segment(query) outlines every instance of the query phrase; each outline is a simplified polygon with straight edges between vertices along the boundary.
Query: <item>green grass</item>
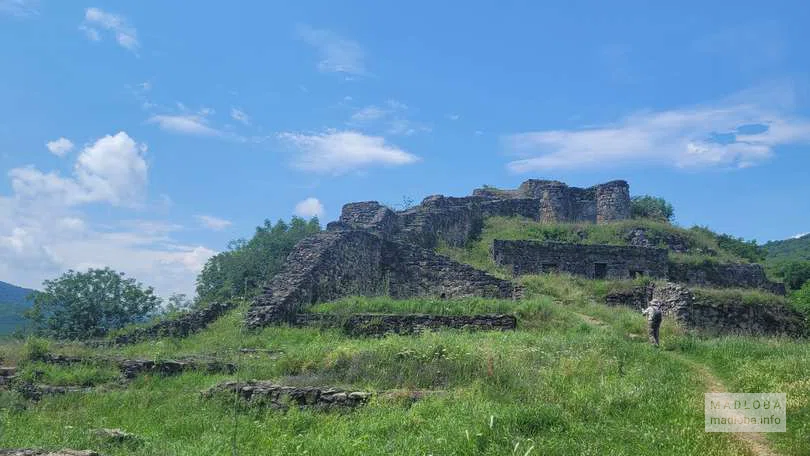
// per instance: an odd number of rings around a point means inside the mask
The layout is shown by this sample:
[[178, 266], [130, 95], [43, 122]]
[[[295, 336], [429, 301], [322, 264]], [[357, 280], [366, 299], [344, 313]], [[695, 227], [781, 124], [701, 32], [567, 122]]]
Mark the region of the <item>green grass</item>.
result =
[[[229, 455], [234, 431], [241, 455], [309, 454], [333, 456], [363, 454], [463, 455], [680, 454], [745, 455], [743, 447], [729, 434], [703, 433], [703, 378], [683, 357], [705, 363], [735, 388], [782, 388], [798, 401], [789, 403], [788, 433], [772, 437], [786, 456], [810, 453], [807, 429], [810, 387], [806, 374], [808, 343], [787, 340], [746, 338], [709, 339], [693, 336], [667, 320], [662, 330], [663, 349], [654, 349], [646, 342], [644, 318], [636, 311], [599, 305], [597, 295], [614, 285], [607, 282], [591, 282], [567, 276], [542, 275], [521, 278], [528, 298], [523, 301], [473, 299], [455, 300], [352, 298], [316, 306], [313, 311], [469, 313], [516, 313], [520, 318], [517, 332], [436, 331], [414, 336], [391, 335], [381, 338], [350, 338], [340, 331], [278, 326], [250, 332], [240, 329], [245, 305], [214, 322], [206, 330], [181, 340], [161, 339], [115, 349], [51, 344], [47, 350], [70, 354], [161, 358], [214, 354], [243, 366], [236, 376], [190, 372], [176, 377], [140, 376], [126, 388], [45, 398], [38, 404], [22, 401], [12, 393], [0, 392], [0, 447], [92, 448], [110, 455]], [[375, 396], [367, 406], [352, 411], [328, 413], [295, 409], [285, 413], [250, 407], [239, 407], [235, 429], [232, 401], [203, 399], [198, 391], [232, 378], [258, 378], [289, 384], [342, 387], [359, 391], [426, 391], [416, 403], [388, 396]], [[67, 366], [45, 371], [49, 380], [103, 382], [113, 373], [100, 366]], [[141, 437], [136, 443], [121, 445], [102, 442], [89, 431], [100, 427], [124, 429]], [[0, 345], [0, 356], [22, 362], [24, 375], [40, 365], [26, 361], [24, 343]], [[273, 353], [238, 354], [240, 347], [272, 349]]]
[[662, 239], [671, 238], [677, 239], [688, 248], [688, 252], [680, 254], [669, 254], [674, 261], [687, 262], [747, 262], [747, 260], [724, 249], [718, 244], [717, 237], [705, 229], [684, 229], [665, 222], [642, 219], [634, 219], [603, 224], [583, 223], [541, 223], [527, 218], [517, 217], [493, 217], [485, 220], [481, 236], [464, 248], [442, 245], [438, 248], [438, 252], [459, 261], [490, 272], [500, 277], [505, 277], [509, 274], [504, 268], [496, 266], [491, 257], [492, 240], [532, 240], [565, 242], [581, 244], [603, 244], [625, 246], [632, 231], [641, 228], [645, 230], [648, 238], [662, 240], [657, 246], [666, 247]]

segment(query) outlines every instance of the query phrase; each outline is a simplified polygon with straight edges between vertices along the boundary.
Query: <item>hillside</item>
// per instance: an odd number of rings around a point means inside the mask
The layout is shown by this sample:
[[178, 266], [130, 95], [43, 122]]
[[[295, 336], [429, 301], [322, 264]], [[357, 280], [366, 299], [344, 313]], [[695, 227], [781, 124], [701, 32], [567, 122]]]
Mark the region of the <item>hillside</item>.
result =
[[[516, 331], [468, 331], [450, 330], [381, 337], [353, 337], [340, 330], [273, 326], [250, 332], [241, 331], [246, 304], [216, 321], [208, 329], [184, 339], [157, 339], [125, 347], [92, 348], [75, 344], [50, 345], [41, 343], [0, 345], [0, 358], [18, 366], [20, 377], [51, 385], [83, 385], [94, 389], [62, 395], [45, 395], [36, 403], [0, 391], [0, 447], [92, 448], [108, 455], [174, 455], [231, 454], [233, 441], [240, 455], [288, 454], [337, 455], [372, 454], [520, 454], [625, 454], [631, 447], [635, 454], [679, 455], [684, 454], [728, 455], [759, 454], [758, 449], [770, 447], [786, 456], [810, 453], [804, 423], [810, 422], [810, 387], [804, 379], [810, 352], [807, 342], [749, 337], [704, 338], [688, 334], [667, 319], [663, 328], [663, 350], [652, 349], [646, 341], [644, 319], [638, 312], [598, 304], [586, 281], [563, 276], [525, 276], [526, 297], [523, 301], [472, 299], [447, 301], [431, 299], [348, 298], [316, 307], [312, 312], [459, 313], [513, 312], [519, 320]], [[748, 435], [703, 432], [703, 392], [720, 389], [783, 391], [798, 401], [788, 409], [788, 433], [770, 434], [767, 440], [750, 441]], [[234, 402], [233, 394], [205, 396], [200, 391], [231, 379], [261, 379], [280, 385], [333, 388], [374, 393], [366, 406], [332, 412], [310, 407], [280, 411], [257, 399]], [[235, 375], [192, 370], [178, 375], [138, 375], [124, 384], [109, 361], [92, 361], [116, 356], [149, 360], [216, 359], [240, 366]], [[82, 356], [89, 361], [70, 365], [30, 360], [43, 352]], [[120, 428], [135, 435], [134, 440], [105, 441], [92, 433], [97, 428]]]
[[767, 261], [774, 263], [784, 261], [810, 261], [810, 234], [796, 238], [777, 241], [770, 241], [763, 245], [767, 253]]
[[0, 281], [0, 335], [8, 334], [19, 328], [25, 321], [22, 317], [22, 313], [31, 305], [27, 298], [34, 290], [22, 288]]
[[695, 262], [706, 261], [747, 263], [756, 257], [743, 255], [739, 252], [747, 253], [747, 245], [728, 236], [718, 235], [705, 228], [697, 227], [686, 229], [665, 222], [642, 219], [634, 219], [604, 224], [580, 223], [541, 223], [524, 217], [492, 217], [485, 220], [481, 235], [475, 240], [465, 247], [450, 247], [446, 245], [439, 246], [439, 252], [460, 261], [502, 276], [505, 274], [492, 261], [490, 250], [494, 239], [509, 240], [532, 240], [566, 242], [580, 244], [604, 244], [622, 246], [634, 246], [660, 247], [669, 249], [670, 260], [678, 262]]

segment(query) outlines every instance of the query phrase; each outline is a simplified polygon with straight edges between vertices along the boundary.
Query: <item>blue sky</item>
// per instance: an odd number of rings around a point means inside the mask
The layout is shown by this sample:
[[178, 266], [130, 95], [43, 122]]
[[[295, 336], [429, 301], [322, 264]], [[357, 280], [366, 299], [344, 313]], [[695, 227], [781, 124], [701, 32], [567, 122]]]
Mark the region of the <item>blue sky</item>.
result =
[[0, 0], [0, 280], [33, 287], [65, 270], [110, 265], [156, 287], [160, 294], [192, 291], [195, 275], [206, 259], [235, 238], [248, 237], [262, 220], [319, 215], [324, 223], [335, 218], [346, 201], [376, 200], [392, 205], [433, 194], [464, 195], [482, 184], [513, 188], [527, 178], [557, 179], [582, 187], [617, 178], [629, 180], [632, 193], [663, 196], [675, 205], [678, 224], [699, 224], [749, 239], [779, 239], [810, 231], [810, 103], [810, 59], [804, 47], [810, 40], [810, 6], [805, 2], [656, 2], [501, 2], [219, 2], [112, 1]]

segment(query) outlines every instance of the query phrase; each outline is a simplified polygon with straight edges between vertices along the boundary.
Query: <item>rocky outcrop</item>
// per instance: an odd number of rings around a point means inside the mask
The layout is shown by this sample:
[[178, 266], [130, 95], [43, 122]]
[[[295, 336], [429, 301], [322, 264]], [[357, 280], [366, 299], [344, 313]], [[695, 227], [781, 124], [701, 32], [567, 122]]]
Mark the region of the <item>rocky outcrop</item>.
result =
[[333, 388], [283, 386], [264, 381], [253, 380], [246, 382], [237, 382], [231, 381], [222, 383], [202, 392], [204, 397], [211, 397], [223, 393], [236, 394], [242, 399], [252, 404], [267, 406], [276, 409], [285, 410], [291, 406], [320, 409], [354, 408], [366, 404], [371, 397], [371, 393], [358, 391], [349, 391]]
[[214, 303], [202, 309], [186, 313], [176, 318], [169, 320], [161, 321], [150, 326], [134, 329], [129, 332], [117, 336], [112, 339], [112, 343], [119, 345], [131, 344], [147, 340], [155, 339], [163, 337], [175, 337], [179, 338], [186, 337], [205, 328], [211, 323], [236, 306], [231, 303]]
[[288, 258], [282, 271], [273, 278], [248, 314], [247, 323], [248, 327], [258, 327], [274, 322], [288, 320], [311, 304], [328, 301], [351, 295], [386, 295], [396, 298], [405, 298], [417, 296], [442, 296], [446, 298], [477, 296], [511, 299], [514, 287], [512, 283], [412, 244], [386, 239], [372, 232], [353, 229], [336, 229], [309, 237], [298, 244]]
[[768, 279], [762, 266], [758, 264], [728, 263], [720, 263], [712, 261], [706, 261], [701, 263], [670, 263], [668, 272], [669, 280], [694, 286], [708, 286], [724, 288], [755, 288], [777, 294], [784, 295], [786, 291], [784, 284], [773, 282]]
[[516, 326], [516, 318], [511, 315], [438, 315], [416, 314], [364, 314], [342, 315], [306, 313], [295, 315], [292, 325], [299, 326], [334, 327], [341, 328], [348, 334], [352, 336], [378, 336], [388, 334], [400, 334], [407, 335], [419, 333], [426, 330], [452, 329], [471, 330], [514, 330]]
[[494, 240], [492, 252], [493, 258], [497, 264], [509, 267], [515, 275], [532, 274], [547, 272], [565, 272], [590, 278], [623, 279], [638, 276], [646, 276], [656, 278], [665, 278], [667, 274], [668, 255], [666, 249], [607, 245], [589, 245], [521, 240]]

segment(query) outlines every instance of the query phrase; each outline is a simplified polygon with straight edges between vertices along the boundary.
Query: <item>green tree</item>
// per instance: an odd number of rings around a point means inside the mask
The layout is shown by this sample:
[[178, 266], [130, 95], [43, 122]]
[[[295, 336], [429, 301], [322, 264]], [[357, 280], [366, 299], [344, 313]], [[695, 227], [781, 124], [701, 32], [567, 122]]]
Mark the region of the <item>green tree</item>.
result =
[[783, 261], [775, 264], [772, 269], [776, 276], [780, 277], [791, 290], [797, 290], [810, 281], [810, 261]]
[[674, 215], [674, 210], [672, 205], [663, 198], [646, 195], [632, 197], [631, 202], [631, 215], [635, 218], [646, 218], [658, 220], [670, 221]]
[[280, 270], [286, 258], [300, 240], [320, 231], [320, 225], [317, 217], [307, 221], [298, 217], [293, 217], [289, 224], [279, 220], [275, 225], [267, 219], [263, 226], [257, 227], [256, 232], [250, 240], [239, 239], [229, 243], [228, 250], [209, 259], [197, 279], [198, 302], [207, 302], [220, 299], [228, 299], [245, 295], [249, 297], [255, 296], [266, 281]]
[[186, 294], [180, 293], [175, 293], [170, 296], [167, 300], [166, 306], [164, 310], [164, 314], [174, 314], [186, 312], [191, 310], [194, 306], [194, 302], [188, 298]]
[[766, 257], [766, 252], [762, 247], [757, 244], [756, 240], [751, 240], [747, 241], [742, 238], [736, 237], [726, 234], [720, 234], [716, 236], [719, 247], [740, 257], [755, 263], [764, 261]]
[[790, 299], [794, 307], [803, 312], [810, 317], [810, 281], [808, 281], [799, 289], [795, 291], [790, 294]]
[[105, 267], [105, 269], [91, 269], [86, 272], [69, 271], [55, 280], [46, 280], [43, 284], [43, 290], [34, 294], [34, 305], [25, 315], [32, 323], [32, 329], [35, 334], [63, 339], [84, 339], [102, 336], [107, 332], [144, 319], [160, 305], [160, 300], [151, 287], [146, 287], [132, 278], [126, 278], [124, 274]]

